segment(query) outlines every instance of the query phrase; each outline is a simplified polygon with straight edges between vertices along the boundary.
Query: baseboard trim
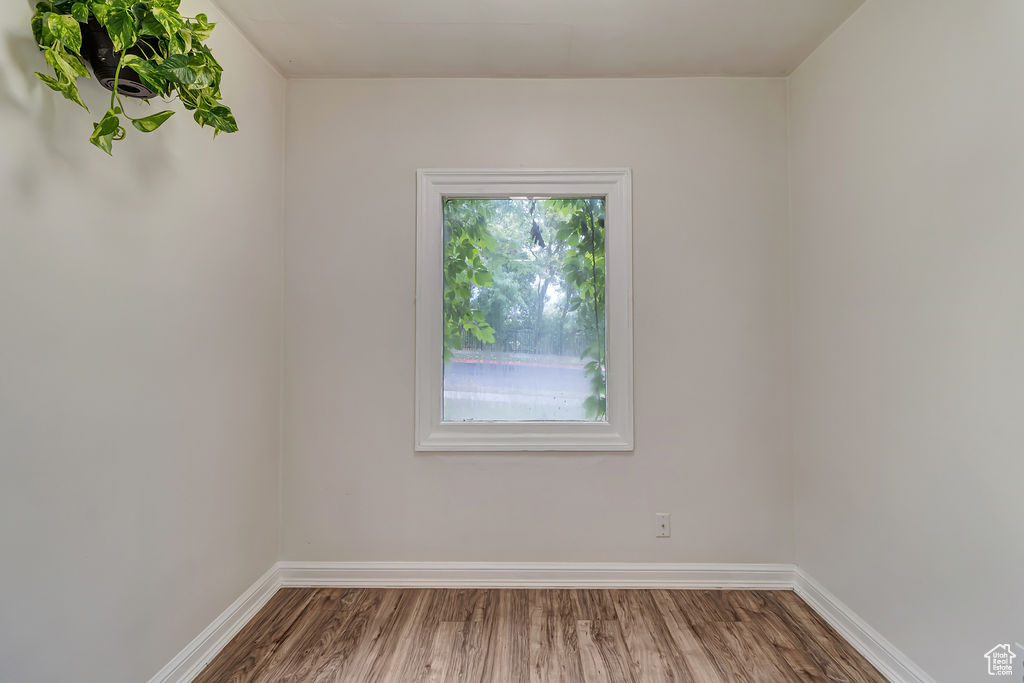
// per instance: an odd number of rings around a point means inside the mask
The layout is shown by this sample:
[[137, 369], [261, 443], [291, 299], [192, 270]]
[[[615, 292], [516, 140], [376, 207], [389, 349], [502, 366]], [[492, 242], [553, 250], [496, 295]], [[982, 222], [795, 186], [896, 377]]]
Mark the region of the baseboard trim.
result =
[[936, 683], [934, 679], [848, 607], [800, 568], [795, 569], [793, 590], [888, 679], [894, 683]]
[[256, 614], [277, 591], [280, 587], [278, 566], [274, 565], [236, 600], [152, 678], [148, 683], [180, 683], [193, 680], [206, 666]]
[[892, 683], [937, 683], [929, 675], [802, 569], [789, 564], [495, 563], [404, 562], [278, 562], [151, 679], [149, 683], [186, 683], [194, 679], [273, 595], [281, 587], [558, 588], [633, 588], [793, 590]]
[[792, 589], [795, 567], [787, 564], [650, 564], [624, 563], [547, 563], [351, 562], [280, 562], [278, 566], [282, 586], [448, 587], [531, 588], [588, 587], [607, 588], [700, 588]]

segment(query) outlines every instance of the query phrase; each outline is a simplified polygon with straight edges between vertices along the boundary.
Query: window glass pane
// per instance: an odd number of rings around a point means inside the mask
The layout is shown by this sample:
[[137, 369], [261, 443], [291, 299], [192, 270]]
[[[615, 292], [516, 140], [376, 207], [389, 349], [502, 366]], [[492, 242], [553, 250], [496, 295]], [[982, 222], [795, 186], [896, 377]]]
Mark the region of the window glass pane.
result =
[[518, 197], [501, 199], [446, 198], [444, 202], [444, 333], [443, 420], [447, 422], [482, 421], [607, 421], [606, 411], [604, 199], [588, 197], [551, 199]]

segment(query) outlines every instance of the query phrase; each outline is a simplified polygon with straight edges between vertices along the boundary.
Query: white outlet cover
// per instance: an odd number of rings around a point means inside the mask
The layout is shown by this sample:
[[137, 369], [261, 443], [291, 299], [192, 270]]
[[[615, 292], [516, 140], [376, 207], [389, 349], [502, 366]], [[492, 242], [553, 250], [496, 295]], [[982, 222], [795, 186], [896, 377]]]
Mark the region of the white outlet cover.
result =
[[671, 536], [671, 517], [670, 513], [656, 513], [656, 537], [661, 538], [666, 538]]

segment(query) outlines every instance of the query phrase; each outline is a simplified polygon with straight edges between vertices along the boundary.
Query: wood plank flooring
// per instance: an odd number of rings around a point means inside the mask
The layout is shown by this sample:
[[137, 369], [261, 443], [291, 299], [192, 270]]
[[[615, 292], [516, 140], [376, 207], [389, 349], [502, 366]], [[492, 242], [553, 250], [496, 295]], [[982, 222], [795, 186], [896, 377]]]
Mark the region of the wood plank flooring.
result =
[[723, 683], [728, 682], [881, 683], [886, 680], [792, 591], [567, 590], [284, 588], [280, 590], [195, 680], [201, 683], [244, 682], [458, 682], [472, 683], [565, 682], [672, 682]]

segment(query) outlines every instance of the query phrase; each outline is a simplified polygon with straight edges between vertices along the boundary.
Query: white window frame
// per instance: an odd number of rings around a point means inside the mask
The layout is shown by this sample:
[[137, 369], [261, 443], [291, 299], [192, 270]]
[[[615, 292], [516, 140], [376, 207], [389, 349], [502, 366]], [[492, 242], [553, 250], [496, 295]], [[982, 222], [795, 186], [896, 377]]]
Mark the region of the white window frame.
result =
[[[633, 451], [632, 242], [631, 172], [624, 169], [538, 169], [419, 169], [418, 176], [416, 306], [416, 368], [415, 449], [421, 451]], [[505, 198], [514, 196], [555, 197], [605, 197], [606, 231], [605, 235], [606, 293], [607, 422], [501, 422], [497, 421], [443, 422], [443, 200], [447, 197]]]

